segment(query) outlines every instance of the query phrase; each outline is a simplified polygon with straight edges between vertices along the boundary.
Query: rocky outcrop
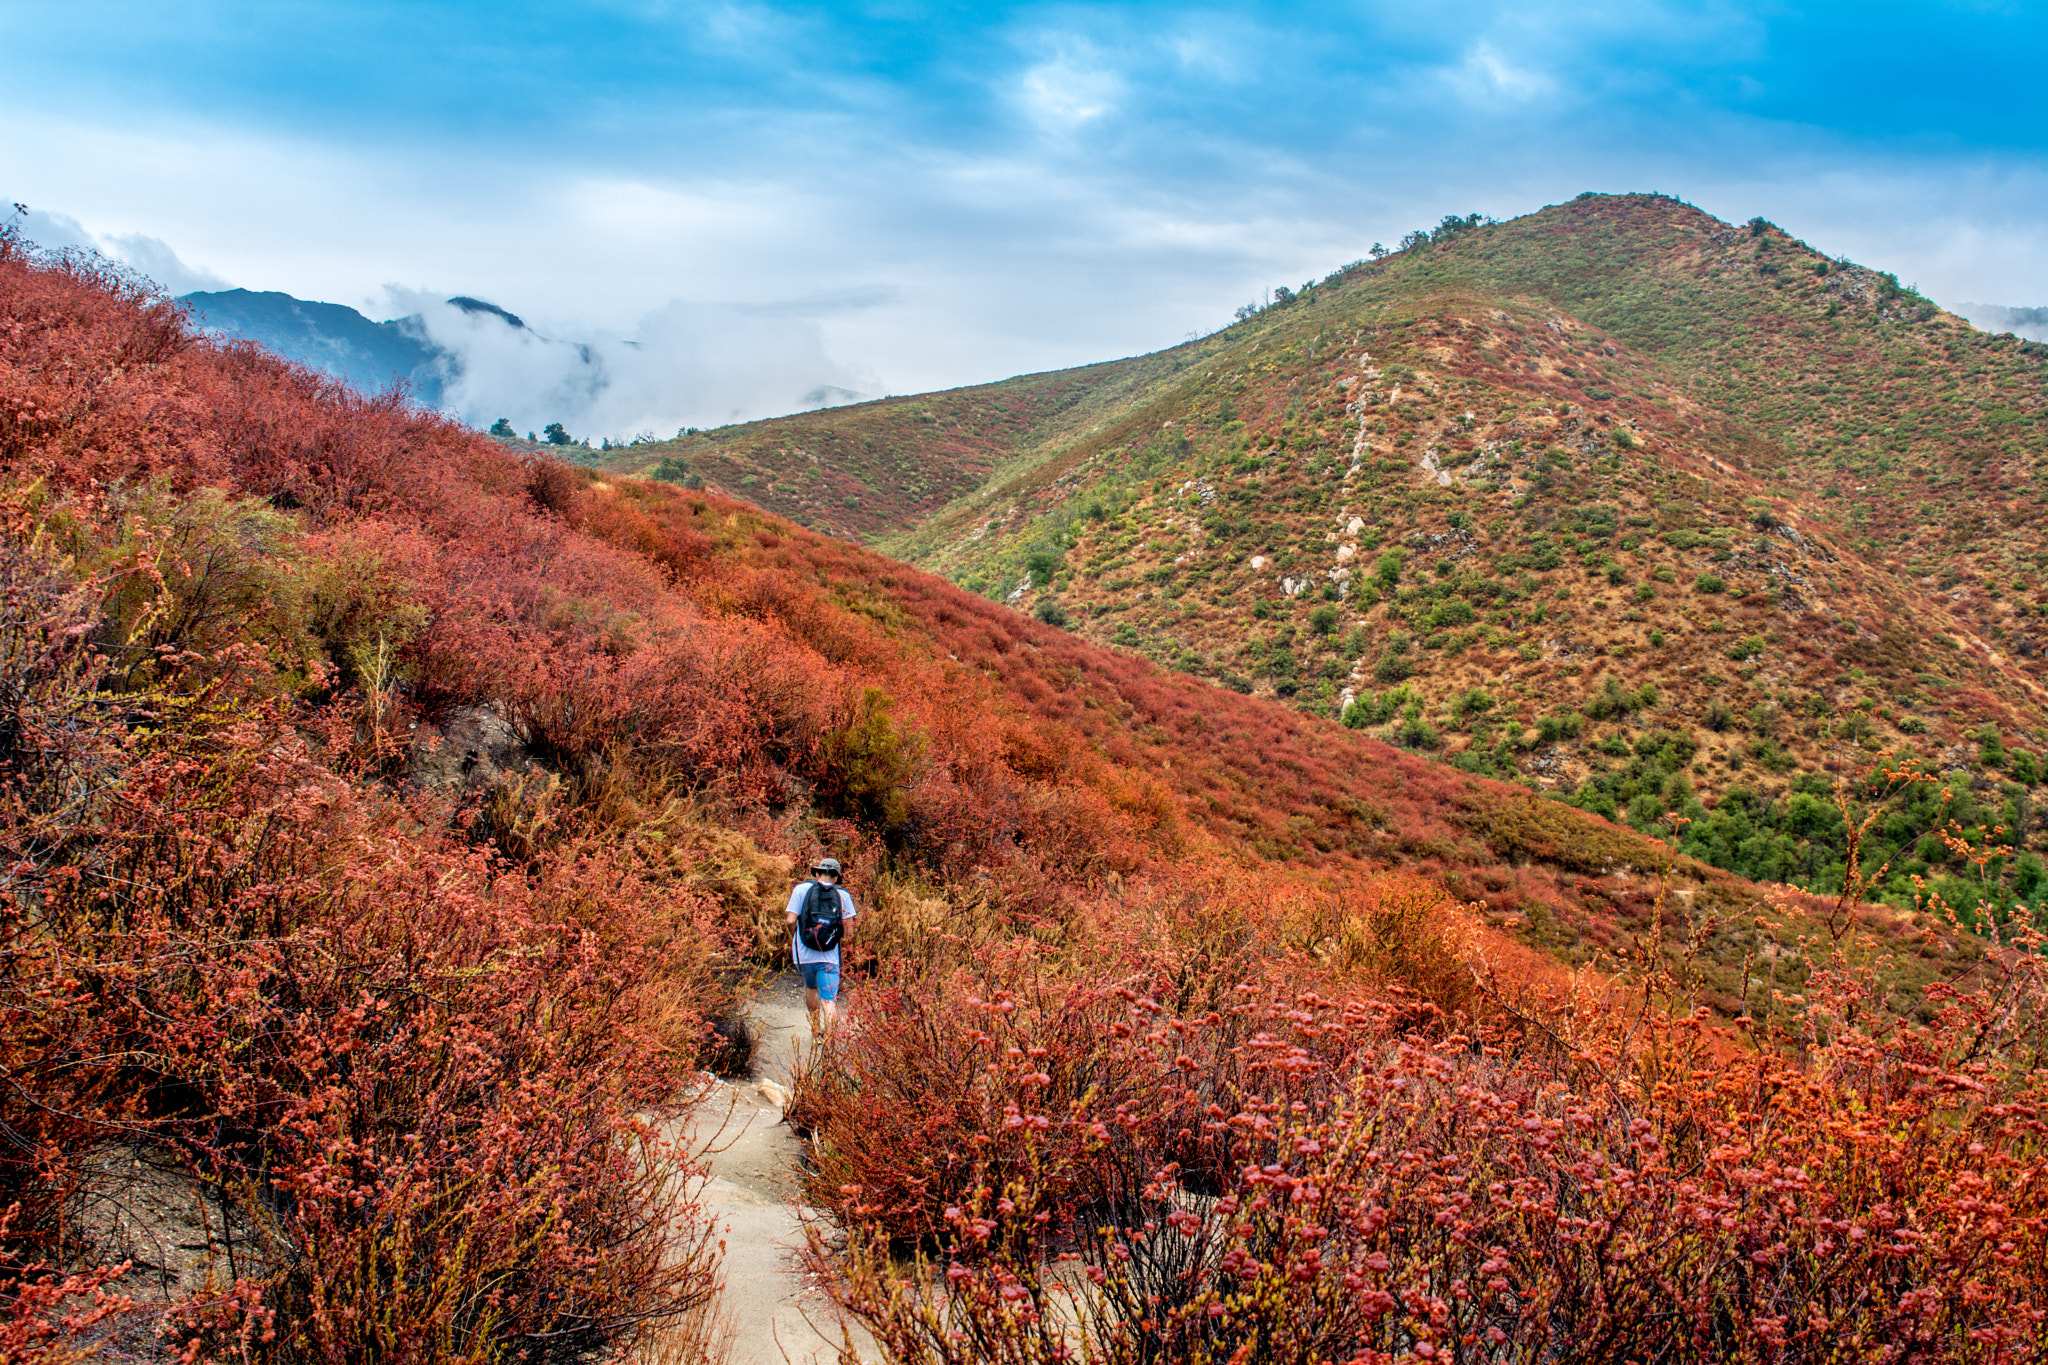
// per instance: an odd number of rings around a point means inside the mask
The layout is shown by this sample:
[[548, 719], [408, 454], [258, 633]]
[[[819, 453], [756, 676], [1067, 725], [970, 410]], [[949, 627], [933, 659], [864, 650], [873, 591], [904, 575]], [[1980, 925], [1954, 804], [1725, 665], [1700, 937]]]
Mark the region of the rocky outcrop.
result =
[[455, 710], [438, 725], [421, 724], [415, 735], [408, 775], [413, 784], [431, 790], [470, 792], [487, 790], [506, 777], [526, 774], [536, 766], [510, 724], [495, 707], [479, 706]]

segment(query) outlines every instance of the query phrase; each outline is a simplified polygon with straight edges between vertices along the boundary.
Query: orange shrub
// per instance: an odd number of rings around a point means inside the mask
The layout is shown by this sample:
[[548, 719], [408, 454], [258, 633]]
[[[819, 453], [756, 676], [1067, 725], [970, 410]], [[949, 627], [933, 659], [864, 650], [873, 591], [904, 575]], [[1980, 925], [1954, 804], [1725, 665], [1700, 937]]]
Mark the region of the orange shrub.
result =
[[[1101, 1093], [1045, 1079], [1058, 1065], [994, 1044], [974, 1101], [999, 1124], [970, 1146], [944, 1126], [918, 1138], [962, 1161], [926, 1188], [952, 1200], [922, 1227], [932, 1254], [907, 1265], [887, 1254], [887, 1237], [910, 1231], [891, 1192], [848, 1181], [835, 1201], [847, 1251], [813, 1250], [842, 1277], [835, 1292], [895, 1362], [988, 1359], [1361, 1361], [2034, 1361], [2048, 1348], [2048, 1196], [2038, 1178], [2048, 1116], [2039, 1080], [1926, 1068], [1912, 1087], [1841, 1083], [1767, 1055], [1718, 1066], [1692, 1025], [1661, 1025], [1661, 1080], [1638, 1086], [1613, 1033], [1573, 1058], [1496, 1032], [1401, 1034], [1398, 1011], [1307, 999], [1254, 1009], [1258, 1032], [1133, 1009], [1124, 1041], [1099, 1021], [1087, 1041], [1039, 1035], [1062, 1058], [1106, 1053]], [[887, 1127], [871, 1131], [861, 1170], [887, 1169]], [[1226, 1062], [1207, 1045], [1219, 1033], [1229, 1044]]]

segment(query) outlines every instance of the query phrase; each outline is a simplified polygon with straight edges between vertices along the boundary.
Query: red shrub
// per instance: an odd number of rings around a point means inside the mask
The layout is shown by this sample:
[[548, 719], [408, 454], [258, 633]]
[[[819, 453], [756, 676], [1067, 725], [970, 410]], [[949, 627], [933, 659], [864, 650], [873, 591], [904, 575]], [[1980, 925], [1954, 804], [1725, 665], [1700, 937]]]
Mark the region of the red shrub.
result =
[[[958, 1165], [919, 1169], [908, 1186], [847, 1181], [833, 1194], [851, 1239], [838, 1296], [898, 1361], [956, 1359], [951, 1342], [978, 1341], [977, 1358], [1027, 1351], [1042, 1358], [1342, 1360], [1589, 1361], [2035, 1361], [2048, 1346], [2048, 1197], [2034, 1178], [2048, 1122], [2041, 1085], [2024, 1075], [1995, 1085], [1932, 1066], [1907, 1090], [1836, 1081], [1765, 1055], [1729, 1067], [1685, 1028], [1661, 1028], [1654, 1084], [1639, 1085], [1612, 1033], [1575, 1058], [1502, 1035], [1405, 1036], [1399, 1010], [1334, 1007], [1314, 998], [1252, 1011], [1264, 1032], [1214, 1017], [1176, 1019], [1141, 1000], [1122, 1031], [1111, 1018], [1071, 1020], [1089, 1031], [1080, 1045], [1062, 1028], [1031, 1030], [1039, 1046], [1004, 1045], [1035, 1002], [1000, 996], [1016, 1012], [977, 1030], [990, 1059], [968, 1105], [917, 1136]], [[884, 1235], [914, 1230], [936, 1236], [937, 1260], [908, 1269], [884, 1255]], [[1096, 1090], [1059, 1077], [1066, 1059], [1095, 1053]], [[857, 1176], [895, 1169], [868, 1148]], [[944, 1266], [942, 1291], [909, 1289]]]

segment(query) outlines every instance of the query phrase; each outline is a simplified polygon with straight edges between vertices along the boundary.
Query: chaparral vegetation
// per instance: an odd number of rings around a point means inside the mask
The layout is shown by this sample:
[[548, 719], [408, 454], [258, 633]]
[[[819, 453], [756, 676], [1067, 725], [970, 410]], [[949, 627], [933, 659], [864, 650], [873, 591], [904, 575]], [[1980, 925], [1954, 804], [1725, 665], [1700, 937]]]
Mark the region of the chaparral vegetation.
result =
[[[687, 1359], [712, 1352], [719, 1247], [674, 1138], [708, 1071], [735, 1065], [732, 1021], [759, 971], [781, 961], [781, 900], [796, 866], [828, 850], [853, 866], [863, 906], [847, 1025], [799, 1075], [790, 1118], [810, 1133], [811, 1258], [871, 1350], [891, 1361], [2038, 1361], [2048, 1349], [2048, 1132], [2041, 943], [2025, 914], [1978, 915], [1957, 888], [2010, 907], [2018, 861], [1991, 821], [1966, 822], [1912, 756], [1880, 749], [1807, 797], [1841, 826], [1834, 894], [1750, 882], [1684, 849], [1683, 823], [1637, 828], [1390, 744], [1374, 727], [1438, 724], [1403, 698], [1367, 727], [1168, 669], [702, 487], [602, 475], [337, 385], [250, 347], [205, 342], [159, 293], [91, 258], [43, 255], [0, 236], [0, 798], [0, 1357], [303, 1361]], [[1887, 905], [1896, 819], [1936, 845], [1947, 876]], [[149, 1208], [197, 1242], [168, 1257], [136, 1229]], [[1612, 716], [1655, 704], [1616, 681]], [[1665, 737], [1634, 755], [1683, 764]]]

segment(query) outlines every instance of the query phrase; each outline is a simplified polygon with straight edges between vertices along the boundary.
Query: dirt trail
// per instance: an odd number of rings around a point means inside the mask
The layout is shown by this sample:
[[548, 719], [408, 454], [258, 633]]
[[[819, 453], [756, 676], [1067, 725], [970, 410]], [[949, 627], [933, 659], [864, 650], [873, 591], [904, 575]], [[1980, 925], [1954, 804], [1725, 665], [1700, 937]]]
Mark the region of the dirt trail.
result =
[[708, 1157], [710, 1173], [696, 1193], [704, 1209], [713, 1218], [726, 1245], [724, 1308], [736, 1328], [728, 1365], [835, 1362], [839, 1359], [838, 1317], [828, 1298], [800, 1273], [799, 1254], [804, 1242], [795, 1176], [801, 1143], [781, 1118], [780, 1101], [764, 1082], [786, 1094], [792, 1060], [810, 1044], [800, 981], [792, 972], [771, 980], [749, 1010], [762, 1038], [752, 1079], [719, 1084], [698, 1111], [691, 1128], [693, 1143], [713, 1142], [718, 1149]]

